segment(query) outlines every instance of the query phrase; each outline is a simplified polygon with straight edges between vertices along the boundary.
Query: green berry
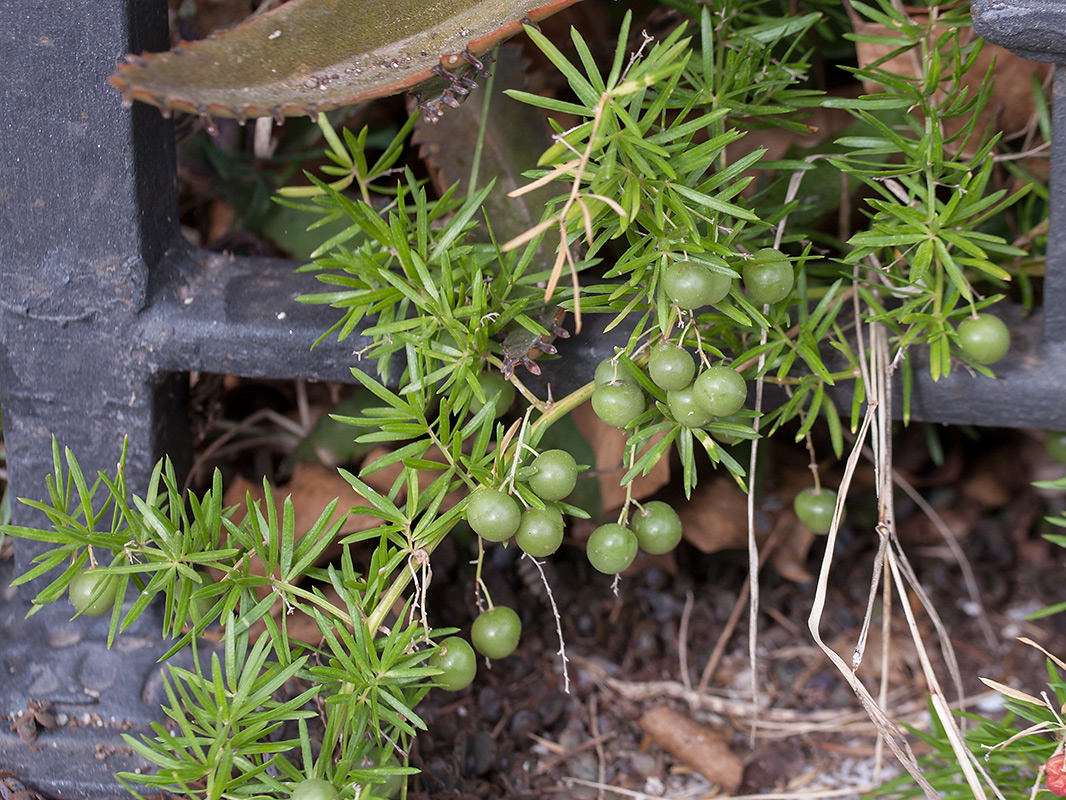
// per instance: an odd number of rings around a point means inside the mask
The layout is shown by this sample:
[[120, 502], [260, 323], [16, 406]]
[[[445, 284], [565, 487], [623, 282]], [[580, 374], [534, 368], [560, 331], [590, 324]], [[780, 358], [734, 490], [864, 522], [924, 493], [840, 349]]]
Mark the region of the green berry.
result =
[[745, 261], [741, 271], [745, 289], [750, 300], [757, 305], [776, 303], [786, 298], [791, 292], [794, 281], [793, 267], [784, 254], [773, 248], [762, 248], [755, 253], [752, 259]]
[[561, 500], [569, 495], [575, 487], [577, 476], [577, 464], [572, 455], [564, 450], [555, 449], [543, 452], [534, 459], [532, 466], [536, 471], [528, 480], [530, 488], [542, 499], [550, 501]]
[[747, 397], [747, 386], [742, 376], [734, 369], [724, 366], [712, 366], [698, 376], [694, 384], [695, 395], [702, 406], [714, 417], [725, 417], [733, 415], [743, 407]]
[[700, 401], [693, 386], [689, 386], [680, 390], [667, 392], [667, 404], [671, 414], [677, 423], [685, 427], [694, 428], [702, 427], [712, 421], [712, 416]]
[[597, 387], [607, 383], [621, 381], [630, 381], [626, 368], [619, 362], [612, 359], [604, 359], [597, 366], [594, 377], [594, 382]]
[[661, 501], [652, 501], [647, 503], [632, 516], [631, 523], [632, 529], [640, 548], [649, 554], [664, 554], [674, 549], [682, 539], [682, 525], [679, 517], [671, 506]]
[[812, 487], [802, 490], [796, 497], [794, 503], [794, 509], [798, 518], [808, 529], [817, 534], [827, 534], [831, 528], [838, 496], [836, 491], [828, 489], [816, 489]]
[[472, 683], [476, 674], [477, 660], [473, 649], [469, 643], [461, 637], [453, 636], [443, 640], [436, 651], [428, 661], [428, 665], [443, 671], [441, 675], [435, 677], [434, 681], [445, 691], [459, 691]]
[[646, 401], [641, 388], [635, 383], [627, 381], [614, 381], [597, 386], [592, 397], [593, 408], [598, 417], [607, 425], [618, 428], [623, 428], [646, 411]]
[[692, 381], [695, 374], [695, 363], [692, 356], [685, 350], [671, 343], [662, 343], [652, 350], [648, 360], [648, 371], [653, 382], [664, 391], [676, 391], [689, 385]]
[[521, 632], [521, 622], [516, 612], [510, 608], [503, 606], [497, 606], [482, 613], [475, 619], [471, 631], [471, 639], [476, 650], [484, 656], [491, 659], [501, 659], [511, 655], [518, 645]]
[[608, 523], [595, 529], [589, 538], [586, 549], [588, 559], [594, 568], [605, 574], [612, 574], [624, 571], [634, 561], [638, 547], [637, 538], [632, 531], [616, 523]]
[[302, 781], [294, 788], [290, 796], [292, 800], [337, 800], [339, 794], [334, 786], [330, 782], [320, 778], [310, 778]]
[[[117, 576], [105, 573], [101, 570], [87, 569], [76, 575], [69, 585], [68, 589], [70, 601], [73, 607], [83, 615], [92, 616], [99, 616], [111, 611], [114, 605], [118, 587], [118, 581]], [[98, 591], [102, 592], [94, 600], [93, 595]]]
[[960, 348], [973, 360], [984, 365], [991, 365], [1002, 359], [1010, 348], [1010, 332], [1006, 325], [999, 318], [989, 314], [981, 314], [964, 320], [959, 325], [957, 330]]
[[467, 508], [467, 519], [471, 529], [485, 540], [496, 542], [504, 542], [511, 538], [519, 527], [521, 512], [517, 502], [506, 493], [487, 487], [480, 487], [469, 497]]
[[693, 309], [720, 302], [728, 294], [732, 281], [729, 276], [714, 272], [702, 265], [691, 262], [679, 262], [668, 267], [662, 276], [662, 288], [669, 300], [681, 309]]
[[523, 512], [519, 528], [515, 535], [515, 542], [523, 552], [538, 558], [545, 557], [555, 552], [560, 546], [564, 537], [564, 524], [562, 515], [558, 510], [551, 508], [542, 509], [530, 508]]

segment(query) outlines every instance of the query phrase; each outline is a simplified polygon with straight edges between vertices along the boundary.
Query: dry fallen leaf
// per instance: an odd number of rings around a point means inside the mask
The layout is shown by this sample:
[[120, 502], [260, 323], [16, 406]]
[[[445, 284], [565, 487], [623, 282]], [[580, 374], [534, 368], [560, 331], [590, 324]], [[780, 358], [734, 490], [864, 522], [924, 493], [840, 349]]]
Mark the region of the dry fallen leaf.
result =
[[743, 766], [740, 758], [729, 749], [727, 736], [718, 730], [697, 722], [686, 715], [667, 706], [659, 706], [644, 713], [640, 721], [641, 727], [659, 747], [730, 794], [734, 793], [740, 785], [743, 775]]
[[[419, 153], [429, 168], [432, 180], [442, 194], [454, 184], [461, 184], [463, 191], [469, 191], [464, 182], [471, 175], [473, 154], [481, 152], [479, 190], [494, 179], [495, 189], [481, 206], [494, 229], [515, 235], [539, 223], [545, 206], [558, 192], [554, 186], [514, 197], [508, 195], [529, 182], [523, 173], [536, 167], [538, 159], [553, 143], [551, 126], [539, 109], [505, 95], [504, 90], [526, 90], [526, 62], [519, 47], [509, 43], [498, 50], [494, 67], [493, 93], [487, 117], [482, 96], [475, 102], [465, 103], [434, 122], [422, 119], [417, 123], [412, 141], [419, 146]], [[539, 258], [547, 258], [548, 268], [555, 256], [543, 247]], [[488, 230], [474, 234], [489, 242]]]
[[[770, 564], [781, 577], [797, 583], [808, 583], [813, 577], [806, 566], [810, 549], [817, 536], [799, 521], [790, 508], [780, 516], [775, 527], [775, 548], [769, 557]], [[779, 530], [784, 534], [778, 537], [776, 535]]]
[[[317, 645], [321, 644], [323, 637], [315, 618], [305, 613], [295, 612], [283, 615], [285, 610], [283, 604], [277, 603], [271, 608], [271, 616], [280, 624], [284, 616], [285, 631], [290, 639], [308, 644]], [[332, 586], [319, 584], [321, 590], [327, 601], [343, 610], [344, 605], [339, 596]], [[267, 630], [264, 621], [260, 620], [250, 628], [250, 636], [254, 639]]]
[[[285, 498], [292, 497], [297, 540], [314, 524], [331, 501], [340, 499], [330, 522], [345, 518], [339, 533], [345, 535], [370, 529], [380, 524], [381, 520], [375, 516], [348, 513], [352, 507], [370, 505], [336, 470], [309, 462], [297, 462], [290, 483], [274, 489], [273, 494], [279, 519]], [[263, 502], [263, 486], [239, 477], [230, 483], [224, 497], [224, 504], [244, 507], [246, 494], [250, 494], [255, 501]], [[300, 641], [317, 641], [320, 637], [315, 620], [300, 613], [287, 616], [287, 631], [290, 637]], [[398, 463], [363, 478], [375, 490], [387, 493], [403, 466]], [[340, 556], [340, 548], [334, 545], [323, 552], [317, 564], [328, 562]], [[420, 484], [423, 488], [440, 475], [437, 471], [425, 471], [420, 474]], [[453, 493], [443, 500], [441, 508], [448, 509], [462, 498], [460, 493]], [[286, 611], [280, 600], [271, 609], [272, 616], [278, 621]], [[253, 574], [263, 575], [262, 563], [253, 558], [249, 561]], [[388, 451], [382, 448], [367, 454], [367, 464]], [[440, 460], [439, 451], [432, 447], [423, 458], [430, 460]], [[338, 600], [330, 587], [325, 587], [326, 597], [335, 604]], [[260, 622], [251, 628], [253, 636], [264, 629], [264, 624]], [[257, 593], [263, 598], [269, 590], [262, 586]], [[239, 511], [234, 521], [242, 519], [244, 514]], [[222, 573], [213, 572], [217, 579]]]
[[[970, 502], [957, 502], [955, 506], [950, 506], [936, 509], [940, 519], [956, 539], [961, 542], [967, 539], [984, 513], [980, 505]], [[915, 513], [897, 522], [898, 535], [903, 542], [913, 545], [940, 546], [944, 541], [944, 536], [933, 520], [923, 513]]]
[[[311, 528], [328, 505], [335, 499], [340, 500], [330, 521], [333, 522], [347, 515], [351, 507], [369, 505], [341, 476], [336, 470], [309, 462], [299, 462], [295, 467], [290, 482], [274, 489], [273, 494], [279, 518], [286, 497], [290, 497], [293, 503], [295, 528], [298, 537]], [[262, 484], [255, 484], [240, 476], [230, 482], [224, 496], [224, 505], [237, 505], [243, 507], [246, 493], [250, 493], [254, 500], [262, 502], [264, 497]], [[349, 515], [341, 527], [341, 532], [345, 534], [366, 530], [380, 523], [379, 517], [364, 515]], [[239, 511], [234, 521], [242, 519], [244, 514]]]
[[[589, 443], [596, 455], [595, 469], [599, 483], [603, 511], [607, 513], [622, 506], [626, 498], [626, 490], [618, 484], [625, 473], [624, 460], [626, 452], [626, 436], [623, 431], [606, 425], [596, 415], [590, 403], [585, 403], [573, 412], [573, 418], [581, 434]], [[656, 464], [648, 475], [635, 479], [632, 485], [632, 498], [639, 500], [648, 497], [664, 487], [670, 480], [670, 470], [668, 458], [663, 458]]]
[[[755, 526], [756, 541], [761, 548], [774, 540], [774, 550], [769, 555], [769, 562], [778, 574], [787, 579], [800, 583], [808, 582], [812, 577], [806, 566], [809, 551], [816, 537], [810, 530], [798, 522], [792, 509], [792, 502], [796, 494], [809, 484], [809, 473], [802, 463], [775, 455], [773, 483], [774, 512], [756, 505]], [[730, 476], [721, 473], [703, 481], [696, 487], [689, 502], [683, 504], [677, 510], [682, 522], [684, 538], [704, 553], [712, 553], [728, 549], [743, 549], [747, 547], [747, 496]]]
[[[701, 481], [694, 491], [690, 500], [679, 508], [678, 512], [682, 522], [684, 538], [704, 553], [712, 553], [727, 549], [747, 547], [747, 497], [731, 478], [723, 475], [717, 475], [710, 479]], [[762, 532], [760, 539], [766, 539], [766, 532]]]
[[1021, 463], [1015, 451], [1001, 448], [995, 452], [982, 455], [969, 462], [966, 470], [958, 482], [958, 487], [962, 496], [977, 503], [988, 509], [1002, 509], [1018, 498], [1020, 491], [1028, 487], [1029, 479], [1026, 473], [1025, 464]]

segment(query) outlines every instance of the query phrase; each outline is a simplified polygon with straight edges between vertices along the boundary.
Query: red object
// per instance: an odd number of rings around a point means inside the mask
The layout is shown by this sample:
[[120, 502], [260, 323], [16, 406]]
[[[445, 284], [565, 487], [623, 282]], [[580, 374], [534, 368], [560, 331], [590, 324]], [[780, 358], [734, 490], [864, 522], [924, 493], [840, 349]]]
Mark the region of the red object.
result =
[[1055, 795], [1061, 797], [1066, 797], [1066, 755], [1058, 754], [1049, 758], [1045, 766], [1046, 776], [1045, 782], [1049, 791]]

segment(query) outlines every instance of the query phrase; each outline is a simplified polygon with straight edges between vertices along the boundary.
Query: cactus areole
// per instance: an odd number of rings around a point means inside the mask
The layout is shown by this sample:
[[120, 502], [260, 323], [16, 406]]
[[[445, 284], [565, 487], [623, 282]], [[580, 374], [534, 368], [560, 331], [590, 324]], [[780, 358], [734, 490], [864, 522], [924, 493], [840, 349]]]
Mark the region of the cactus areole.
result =
[[578, 0], [343, 0], [294, 0], [208, 39], [183, 44], [166, 53], [129, 55], [108, 82], [120, 90], [127, 102], [140, 101], [158, 106], [166, 115], [175, 110], [211, 117], [253, 118], [309, 115], [364, 100], [391, 95], [426, 83], [419, 102], [429, 118], [439, 116], [442, 105], [455, 105], [475, 85], [471, 72], [485, 74], [480, 59], [502, 41]]

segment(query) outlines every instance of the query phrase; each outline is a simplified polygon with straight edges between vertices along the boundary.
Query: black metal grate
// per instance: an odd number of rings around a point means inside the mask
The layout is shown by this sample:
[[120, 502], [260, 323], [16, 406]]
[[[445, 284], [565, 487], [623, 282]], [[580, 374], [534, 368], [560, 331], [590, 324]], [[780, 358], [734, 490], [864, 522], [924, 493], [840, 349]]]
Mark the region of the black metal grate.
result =
[[[51, 437], [74, 450], [87, 474], [115, 466], [124, 434], [129, 436], [128, 472], [134, 484], [164, 452], [181, 465], [187, 463], [190, 442], [184, 406], [189, 370], [278, 378], [351, 379], [347, 367], [364, 340], [328, 341], [311, 351], [311, 343], [333, 320], [331, 310], [295, 303], [297, 294], [317, 288], [313, 278], [294, 274], [292, 262], [222, 256], [191, 250], [178, 233], [172, 126], [152, 107], [123, 108], [105, 80], [123, 53], [165, 49], [168, 42], [164, 0], [5, 0], [0, 3], [0, 127], [0, 386], [3, 392], [4, 434], [12, 493], [20, 497], [41, 497], [51, 465]], [[8, 719], [33, 698], [45, 700], [82, 727], [49, 733], [31, 749], [0, 724], [0, 766], [15, 769], [28, 784], [50, 795], [101, 798], [119, 793], [110, 773], [138, 766], [117, 735], [120, 727], [142, 728], [158, 715], [158, 620], [147, 617], [123, 639], [125, 649], [105, 650], [106, 621], [69, 626], [67, 608], [46, 608], [26, 623], [28, 590], [0, 597], [0, 715]], [[1066, 180], [1054, 180], [1043, 317], [1012, 320], [1014, 357], [994, 382], [958, 371], [936, 384], [920, 381], [914, 397], [914, 418], [945, 422], [1066, 429]], [[1032, 59], [1066, 63], [1066, 3], [1049, 0], [980, 0], [973, 5], [979, 33]], [[573, 376], [588, 375], [612, 343], [590, 336], [568, 344], [566, 368]], [[26, 570], [40, 549], [21, 541], [0, 582]], [[1066, 150], [1057, 146], [1052, 155], [1052, 175], [1066, 175]], [[1053, 130], [1066, 131], [1066, 103], [1055, 103]], [[1055, 99], [1066, 93], [1066, 70], [1055, 68]], [[32, 521], [20, 507], [15, 520]]]
[[[40, 499], [50, 467], [51, 436], [75, 452], [88, 473], [115, 467], [125, 434], [129, 436], [128, 475], [143, 484], [156, 458], [167, 452], [180, 467], [188, 462], [190, 441], [184, 408], [190, 370], [272, 377], [299, 377], [344, 380], [358, 337], [342, 347], [333, 341], [311, 351], [311, 344], [328, 324], [320, 309], [295, 303], [296, 294], [314, 287], [313, 279], [294, 276], [291, 262], [231, 258], [190, 250], [178, 232], [173, 126], [150, 107], [121, 108], [117, 93], [104, 83], [122, 54], [168, 46], [166, 3], [83, 0], [10, 0], [0, 4], [3, 135], [0, 145], [0, 326], [4, 432], [12, 494]], [[0, 723], [0, 766], [15, 769], [24, 781], [49, 795], [103, 797], [119, 792], [110, 773], [142, 766], [117, 735], [121, 726], [143, 727], [159, 715], [159, 617], [139, 622], [116, 651], [106, 651], [106, 620], [84, 620], [71, 627], [67, 604], [57, 604], [24, 621], [30, 590], [0, 601], [0, 714], [6, 719], [38, 697], [80, 727], [47, 734], [31, 749]], [[41, 548], [20, 540], [1, 583], [26, 570]], [[15, 508], [15, 522], [31, 519], [24, 508]]]

